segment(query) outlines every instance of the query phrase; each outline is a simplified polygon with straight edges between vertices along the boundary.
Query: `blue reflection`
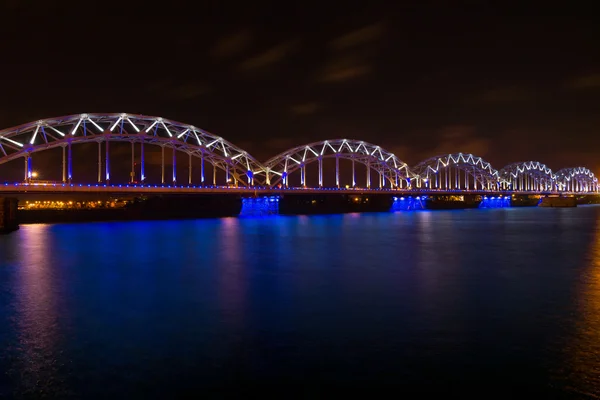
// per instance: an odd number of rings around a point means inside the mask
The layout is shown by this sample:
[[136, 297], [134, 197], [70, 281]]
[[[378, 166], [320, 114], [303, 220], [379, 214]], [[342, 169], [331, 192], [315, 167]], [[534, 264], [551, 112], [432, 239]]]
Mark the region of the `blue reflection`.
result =
[[392, 212], [399, 211], [417, 210], [421, 210], [425, 209], [425, 204], [424, 200], [427, 196], [423, 196], [423, 198], [418, 197], [407, 196], [409, 197], [394, 197], [391, 209]]
[[510, 197], [506, 196], [502, 197], [498, 197], [490, 196], [492, 197], [484, 196], [478, 208], [502, 208], [511, 206], [511, 201]]
[[279, 196], [261, 196], [263, 197], [242, 198], [242, 208], [240, 214], [241, 217], [250, 216], [258, 216], [277, 215], [279, 212]]

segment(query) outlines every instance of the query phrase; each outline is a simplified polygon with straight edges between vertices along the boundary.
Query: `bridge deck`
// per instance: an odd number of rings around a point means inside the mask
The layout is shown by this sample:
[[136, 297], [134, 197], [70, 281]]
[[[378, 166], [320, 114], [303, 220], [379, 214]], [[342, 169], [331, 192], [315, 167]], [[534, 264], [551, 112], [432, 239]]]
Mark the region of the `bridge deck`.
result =
[[[37, 193], [104, 193], [127, 194], [225, 194], [260, 195], [311, 194], [352, 194], [356, 195], [373, 194], [422, 195], [462, 195], [466, 194], [493, 195], [527, 195], [532, 194], [543, 195], [560, 194], [558, 192], [509, 191], [495, 190], [469, 190], [417, 189], [376, 189], [356, 188], [352, 189], [342, 188], [286, 188], [252, 187], [204, 186], [179, 186], [157, 185], [134, 185], [130, 184], [116, 185], [92, 184], [32, 184], [0, 184], [0, 194]], [[596, 193], [585, 193], [559, 192], [565, 195], [582, 194], [598, 194]]]

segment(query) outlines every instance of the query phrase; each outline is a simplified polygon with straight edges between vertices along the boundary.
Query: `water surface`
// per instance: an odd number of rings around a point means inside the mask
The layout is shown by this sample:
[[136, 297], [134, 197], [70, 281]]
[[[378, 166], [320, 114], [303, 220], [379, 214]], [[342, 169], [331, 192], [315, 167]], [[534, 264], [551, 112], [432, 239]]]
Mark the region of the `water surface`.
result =
[[362, 388], [384, 393], [392, 386], [396, 397], [413, 391], [469, 394], [487, 399], [504, 393], [542, 395], [548, 398], [589, 398], [600, 393], [600, 207], [581, 207], [574, 209], [506, 209], [199, 220], [184, 221], [27, 225], [0, 241], [0, 397], [99, 398], [168, 398], [187, 394], [208, 397], [238, 392], [311, 397], [336, 389], [338, 394], [355, 393]]

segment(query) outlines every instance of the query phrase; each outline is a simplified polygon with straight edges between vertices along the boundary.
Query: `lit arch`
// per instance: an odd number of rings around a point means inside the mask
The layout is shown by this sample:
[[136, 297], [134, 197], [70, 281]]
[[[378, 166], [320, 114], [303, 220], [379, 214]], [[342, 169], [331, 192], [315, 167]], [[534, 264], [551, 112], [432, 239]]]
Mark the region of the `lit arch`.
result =
[[432, 157], [421, 162], [411, 169], [419, 178], [416, 187], [445, 190], [498, 190], [500, 181], [498, 171], [493, 168], [490, 163], [480, 157], [470, 154], [456, 153]]
[[556, 172], [556, 184], [559, 191], [572, 192], [598, 192], [598, 178], [588, 169], [584, 167], [576, 167], [572, 168], [564, 168]]
[[503, 189], [510, 189], [516, 191], [553, 191], [556, 189], [555, 180], [555, 176], [550, 168], [540, 162], [534, 161], [528, 161], [526, 162], [519, 162], [510, 164], [506, 166], [499, 171], [499, 175], [502, 182]]
[[[319, 163], [319, 186], [323, 186], [323, 159], [332, 158], [336, 159], [336, 185], [340, 187], [339, 168], [339, 159], [352, 160], [352, 186], [356, 185], [354, 165], [356, 162], [365, 165], [368, 171], [375, 170], [380, 176], [380, 188], [388, 185], [392, 188], [398, 188], [409, 186], [410, 178], [415, 175], [409, 170], [408, 165], [399, 159], [395, 155], [376, 145], [362, 141], [347, 139], [333, 139], [307, 144], [290, 149], [270, 159], [264, 165], [265, 181], [266, 185], [288, 185], [288, 176], [299, 169], [301, 176], [301, 185], [306, 186], [306, 165], [315, 162]], [[367, 173], [367, 187], [370, 187], [370, 172]]]
[[[253, 184], [253, 176], [262, 171], [262, 165], [245, 151], [220, 137], [191, 125], [159, 117], [122, 113], [110, 114], [79, 114], [36, 121], [0, 131], [0, 164], [22, 157], [28, 158], [33, 153], [58, 147], [68, 147], [72, 144], [86, 142], [105, 142], [122, 141], [134, 143], [148, 143], [180, 151], [201, 159], [203, 164], [205, 160], [215, 167], [225, 171], [227, 177], [231, 176], [236, 183]], [[109, 166], [106, 166], [106, 178], [109, 178]]]

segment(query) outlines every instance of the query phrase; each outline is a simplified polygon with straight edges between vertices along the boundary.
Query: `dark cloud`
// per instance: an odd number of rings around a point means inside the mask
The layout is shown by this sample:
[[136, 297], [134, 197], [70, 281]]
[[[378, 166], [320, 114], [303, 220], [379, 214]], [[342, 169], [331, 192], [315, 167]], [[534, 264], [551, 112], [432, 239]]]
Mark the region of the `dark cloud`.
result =
[[330, 44], [334, 49], [339, 50], [350, 48], [355, 46], [367, 44], [381, 37], [384, 31], [384, 22], [379, 22], [377, 23], [371, 24], [350, 32], [338, 37], [330, 42]]
[[184, 82], [178, 82], [173, 79], [161, 79], [163, 80], [152, 81], [146, 86], [146, 90], [154, 95], [173, 100], [192, 100], [208, 93], [211, 91], [209, 87], [206, 83], [194, 81]]
[[199, 82], [191, 82], [176, 86], [170, 90], [170, 94], [175, 98], [184, 100], [188, 100], [196, 98], [205, 94], [209, 92], [209, 88], [206, 84]]
[[535, 96], [534, 92], [521, 87], [515, 86], [510, 86], [508, 87], [501, 87], [486, 91], [480, 96], [480, 100], [486, 103], [506, 103], [523, 102], [532, 100]]
[[357, 78], [367, 74], [370, 72], [371, 68], [365, 61], [355, 57], [344, 57], [340, 58], [337, 58], [326, 64], [323, 68], [319, 76], [319, 80], [322, 82], [331, 83], [336, 83], [343, 82]]
[[295, 115], [305, 115], [314, 114], [319, 108], [319, 104], [316, 102], [309, 102], [305, 103], [297, 104], [290, 108], [291, 113]]
[[282, 60], [292, 51], [297, 42], [289, 41], [272, 47], [265, 51], [247, 59], [240, 64], [240, 69], [245, 70], [253, 70], [269, 66]]
[[595, 74], [591, 74], [577, 77], [568, 81], [568, 87], [575, 89], [583, 89], [600, 88], [600, 72]]
[[242, 31], [237, 33], [220, 38], [212, 49], [212, 53], [214, 57], [219, 58], [225, 58], [233, 56], [240, 53], [248, 48], [252, 40], [252, 34], [248, 31]]

